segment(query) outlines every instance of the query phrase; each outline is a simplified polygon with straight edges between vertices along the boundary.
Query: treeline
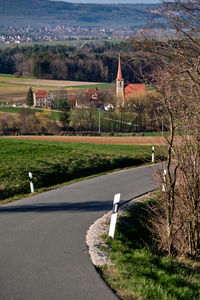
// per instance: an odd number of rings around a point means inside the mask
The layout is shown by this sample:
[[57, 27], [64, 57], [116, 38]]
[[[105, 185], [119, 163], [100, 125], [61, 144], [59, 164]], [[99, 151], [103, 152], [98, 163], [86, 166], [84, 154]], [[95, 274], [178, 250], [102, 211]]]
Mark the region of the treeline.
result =
[[[73, 135], [79, 134], [88, 135], [99, 135], [99, 130], [112, 136], [115, 133], [128, 133], [134, 135], [139, 133], [142, 135], [146, 132], [158, 132], [166, 130], [167, 121], [162, 115], [162, 122], [160, 119], [161, 115], [159, 94], [154, 91], [148, 91], [145, 93], [136, 95], [129, 98], [126, 102], [124, 107], [120, 107], [116, 98], [109, 94], [104, 93], [97, 103], [93, 103], [85, 102], [82, 108], [73, 107], [71, 100], [74, 96], [69, 94], [68, 100], [59, 101], [57, 108], [60, 112], [57, 114], [56, 119], [52, 116], [51, 111], [47, 110], [43, 111], [39, 111], [28, 108], [22, 108], [17, 117], [13, 115], [6, 116], [7, 118], [0, 120], [0, 135], [38, 135], [42, 134], [51, 135], [60, 134], [64, 135], [68, 134]], [[98, 108], [103, 104], [110, 103], [114, 109], [109, 111], [98, 111]], [[81, 94], [75, 96], [77, 100], [84, 100], [83, 95]], [[30, 105], [29, 99], [27, 96], [27, 104]]]
[[105, 42], [101, 45], [95, 45], [92, 43], [85, 44], [84, 47], [78, 46], [77, 47], [61, 45], [38, 45], [0, 49], [0, 73], [19, 74], [17, 75], [33, 76], [37, 78], [64, 80], [70, 80], [104, 82], [113, 82], [116, 78], [118, 63], [118, 55], [121, 54], [122, 70], [123, 75], [127, 83], [132, 82], [139, 82], [141, 69], [144, 72], [150, 72], [150, 67], [146, 68], [144, 64], [132, 61], [133, 52], [137, 52], [139, 48], [131, 41], [126, 42], [116, 43]]
[[35, 135], [50, 135], [59, 133], [61, 130], [58, 124], [55, 120], [51, 119], [51, 115], [50, 111], [43, 111], [39, 112], [39, 111], [34, 112], [29, 109], [21, 109], [21, 110], [17, 119], [13, 116], [9, 116], [5, 119], [0, 120], [0, 135], [28, 135], [26, 134]]
[[150, 20], [151, 16], [150, 10], [156, 8], [157, 4], [120, 4], [116, 5], [112, 4], [103, 5], [94, 3], [90, 4], [73, 3], [61, 1], [39, 0], [0, 0], [0, 17], [11, 16], [16, 16], [15, 23], [22, 16], [24, 17], [23, 24], [30, 24], [30, 19], [33, 18], [31, 22], [35, 24], [74, 24], [82, 23], [90, 25], [108, 23], [117, 24], [119, 19], [124, 23], [132, 25], [139, 19], [143, 21], [138, 23], [138, 25], [141, 29], [141, 23], [143, 24], [144, 20]]

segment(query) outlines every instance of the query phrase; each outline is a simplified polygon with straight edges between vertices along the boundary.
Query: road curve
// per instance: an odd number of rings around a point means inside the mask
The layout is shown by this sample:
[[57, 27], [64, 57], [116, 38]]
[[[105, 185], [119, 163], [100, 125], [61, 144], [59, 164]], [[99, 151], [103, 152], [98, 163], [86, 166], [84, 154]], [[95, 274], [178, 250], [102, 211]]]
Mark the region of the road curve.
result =
[[115, 193], [121, 193], [122, 200], [125, 201], [156, 188], [156, 184], [153, 179], [154, 175], [153, 167], [143, 167], [119, 172], [77, 183], [15, 202], [0, 207], [0, 299], [5, 300], [107, 300], [119, 299], [101, 279], [90, 261], [85, 240], [86, 231], [95, 220], [112, 208], [113, 197]]

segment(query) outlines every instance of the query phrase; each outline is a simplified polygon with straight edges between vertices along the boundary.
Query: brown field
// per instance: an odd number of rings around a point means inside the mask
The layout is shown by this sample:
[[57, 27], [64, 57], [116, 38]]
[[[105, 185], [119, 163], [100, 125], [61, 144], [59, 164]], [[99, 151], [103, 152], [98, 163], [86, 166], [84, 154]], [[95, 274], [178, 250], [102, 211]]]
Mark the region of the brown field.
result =
[[[0, 94], [0, 98], [0, 102], [18, 103], [21, 103], [25, 101], [26, 97], [26, 93], [10, 93], [8, 94]], [[0, 89], [0, 93], [1, 93], [1, 87]], [[27, 90], [28, 92], [28, 87]]]
[[54, 80], [36, 79], [26, 79], [22, 78], [14, 80], [10, 80], [10, 78], [2, 77], [0, 77], [0, 102], [19, 103], [21, 103], [25, 101], [27, 92], [30, 86], [32, 87], [34, 92], [39, 89], [45, 90], [54, 91], [60, 88], [74, 87], [79, 86], [84, 86], [100, 84], [100, 83], [91, 82], [71, 81]]
[[90, 82], [74, 81], [55, 80], [37, 79], [29, 79], [26, 81], [27, 80], [19, 81], [18, 80], [12, 81], [7, 81], [7, 83], [20, 84], [34, 85], [39, 86], [60, 87], [80, 86], [87, 85], [92, 85], [99, 84], [99, 81], [98, 83], [94, 82]]
[[0, 120], [7, 120], [11, 117], [13, 119], [17, 119], [18, 118], [18, 114], [14, 113], [2, 112], [0, 112]]
[[162, 137], [93, 137], [73, 136], [5, 136], [0, 138], [5, 138], [26, 139], [30, 140], [49, 141], [54, 141], [78, 143], [85, 143], [104, 144], [110, 144], [131, 145], [164, 145], [166, 140]]

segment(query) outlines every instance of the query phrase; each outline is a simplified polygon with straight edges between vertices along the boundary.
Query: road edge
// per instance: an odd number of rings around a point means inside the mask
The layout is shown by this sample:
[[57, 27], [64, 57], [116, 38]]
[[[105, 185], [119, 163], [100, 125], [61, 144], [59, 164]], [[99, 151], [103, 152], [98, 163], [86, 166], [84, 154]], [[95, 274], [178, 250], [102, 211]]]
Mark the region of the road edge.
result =
[[[88, 249], [89, 256], [92, 263], [97, 268], [111, 263], [109, 259], [106, 254], [106, 251], [101, 250], [107, 247], [102, 236], [107, 234], [109, 229], [110, 220], [112, 213], [112, 211], [110, 211], [108, 212], [98, 219], [91, 225], [87, 231], [86, 238], [86, 242]], [[135, 203], [142, 202], [146, 199], [151, 198], [155, 189], [153, 190], [148, 192], [144, 194], [139, 195], [132, 199], [125, 202], [119, 207], [118, 217], [126, 212], [127, 208]]]

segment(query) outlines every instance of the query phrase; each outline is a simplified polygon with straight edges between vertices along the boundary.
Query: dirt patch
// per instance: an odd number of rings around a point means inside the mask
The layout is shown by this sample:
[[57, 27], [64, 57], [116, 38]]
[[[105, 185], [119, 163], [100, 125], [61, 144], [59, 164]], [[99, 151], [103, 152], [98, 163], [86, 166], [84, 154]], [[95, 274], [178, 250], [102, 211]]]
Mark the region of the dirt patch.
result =
[[9, 136], [7, 137], [2, 137], [5, 138], [28, 139], [29, 140], [50, 141], [73, 142], [71, 143], [83, 143], [104, 144], [112, 144], [131, 145], [164, 145], [166, 140], [162, 137], [93, 137], [73, 136], [20, 136], [12, 137], [14, 136]]

